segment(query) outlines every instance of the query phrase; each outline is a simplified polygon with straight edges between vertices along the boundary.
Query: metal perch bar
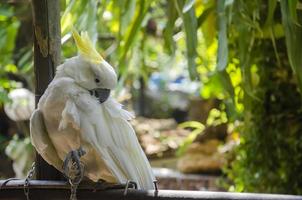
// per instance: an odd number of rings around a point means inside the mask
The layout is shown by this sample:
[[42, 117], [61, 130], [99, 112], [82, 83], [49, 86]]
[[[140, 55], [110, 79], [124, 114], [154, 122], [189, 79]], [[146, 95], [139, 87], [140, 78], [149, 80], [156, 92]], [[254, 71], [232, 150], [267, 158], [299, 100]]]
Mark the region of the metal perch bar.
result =
[[[56, 189], [63, 189], [70, 190], [70, 184], [66, 181], [58, 181], [30, 180], [29, 188], [32, 189], [51, 189], [49, 190]], [[78, 189], [91, 190], [99, 190], [118, 189], [124, 189], [126, 185], [114, 184], [106, 184], [108, 185], [102, 187], [102, 189], [98, 189], [97, 184], [91, 182], [87, 182], [83, 181], [83, 183], [79, 185]], [[24, 180], [19, 179], [21, 180], [12, 180], [3, 185], [6, 180], [0, 180], [0, 186], [4, 185], [2, 186], [0, 190], [0, 195], [2, 191], [7, 189], [10, 190], [19, 189], [24, 187]]]
[[[78, 199], [104, 199], [117, 200], [121, 199], [126, 200], [154, 200], [158, 199], [173, 200], [302, 200], [302, 196], [287, 195], [247, 193], [212, 192], [196, 191], [183, 191], [169, 190], [149, 191], [129, 189], [126, 196], [124, 196], [124, 190], [114, 186], [106, 189], [96, 190], [91, 183], [90, 185], [85, 184], [79, 185], [78, 194]], [[29, 187], [30, 200], [41, 199], [50, 200], [54, 199], [61, 200], [59, 199], [65, 200], [69, 198], [70, 192], [70, 185], [63, 181], [45, 181], [31, 180]], [[12, 180], [0, 189], [0, 199], [13, 200], [24, 198], [23, 184], [24, 186], [24, 180]], [[0, 186], [1, 184], [5, 181], [0, 181]]]

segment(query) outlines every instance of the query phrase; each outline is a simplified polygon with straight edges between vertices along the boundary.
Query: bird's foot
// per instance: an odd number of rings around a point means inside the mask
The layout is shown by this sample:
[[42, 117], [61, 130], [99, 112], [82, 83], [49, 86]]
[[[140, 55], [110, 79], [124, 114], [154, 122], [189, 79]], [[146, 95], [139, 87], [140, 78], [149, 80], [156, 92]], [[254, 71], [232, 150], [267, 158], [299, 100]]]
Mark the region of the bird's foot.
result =
[[124, 190], [124, 196], [126, 196], [128, 192], [128, 189], [132, 188], [133, 189], [138, 189], [138, 186], [136, 182], [134, 181], [128, 180], [126, 183]]
[[84, 166], [82, 162], [81, 164], [80, 157], [82, 156], [86, 153], [85, 152], [81, 147], [79, 149], [70, 151], [66, 156], [64, 160], [63, 166], [63, 170], [64, 174], [69, 181], [69, 182], [71, 186], [71, 192], [70, 199], [72, 200], [76, 200], [76, 194], [77, 188], [79, 184], [82, 180], [84, 175]]
[[153, 181], [154, 187], [156, 192], [158, 192], [158, 187], [157, 180], [155, 180]]
[[71, 185], [78, 185], [81, 181], [83, 177], [84, 173], [84, 166], [81, 162], [80, 159], [85, 153], [81, 146], [79, 149], [70, 151], [66, 156], [63, 165], [63, 170], [64, 174], [69, 181]]

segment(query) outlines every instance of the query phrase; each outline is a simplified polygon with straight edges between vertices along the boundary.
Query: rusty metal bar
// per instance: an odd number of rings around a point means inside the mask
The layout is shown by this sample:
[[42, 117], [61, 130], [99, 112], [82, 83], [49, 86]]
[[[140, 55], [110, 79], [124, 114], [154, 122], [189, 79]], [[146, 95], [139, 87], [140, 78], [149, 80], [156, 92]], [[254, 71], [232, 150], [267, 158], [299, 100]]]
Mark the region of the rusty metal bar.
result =
[[[188, 191], [159, 190], [158, 192], [154, 191], [149, 191], [129, 189], [126, 196], [124, 196], [124, 189], [118, 189], [94, 190], [94, 187], [82, 185], [79, 189], [77, 195], [79, 200], [93, 199], [118, 200], [192, 200], [302, 200], [302, 196], [288, 195], [266, 194], [239, 193], [219, 192]], [[34, 180], [30, 182], [30, 188], [29, 192], [31, 200], [38, 200], [42, 199], [49, 200], [65, 200], [69, 198], [70, 191], [69, 190], [69, 185], [62, 181], [40, 181]], [[11, 200], [15, 200], [24, 198], [23, 183], [25, 182], [18, 180], [20, 181], [11, 181], [7, 183], [7, 185], [0, 190], [0, 199]], [[4, 182], [0, 181], [0, 185]]]

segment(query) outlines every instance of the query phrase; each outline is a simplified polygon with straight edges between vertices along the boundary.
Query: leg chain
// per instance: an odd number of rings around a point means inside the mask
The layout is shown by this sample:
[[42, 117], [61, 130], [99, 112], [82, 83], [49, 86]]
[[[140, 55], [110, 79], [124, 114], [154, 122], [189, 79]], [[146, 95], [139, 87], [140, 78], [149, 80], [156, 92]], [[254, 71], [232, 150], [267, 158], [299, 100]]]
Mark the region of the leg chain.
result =
[[32, 178], [34, 174], [35, 170], [35, 162], [34, 162], [31, 167], [31, 168], [28, 173], [27, 177], [25, 179], [24, 185], [23, 190], [24, 188], [24, 193], [26, 197], [27, 200], [30, 200], [29, 195], [29, 189], [30, 181]]
[[70, 200], [75, 200], [77, 199], [76, 195], [78, 186], [82, 180], [84, 175], [84, 166], [82, 162], [80, 161], [80, 157], [84, 155], [85, 153], [85, 151], [81, 148], [79, 148], [79, 149], [71, 151], [66, 156], [63, 165], [63, 170], [64, 174], [69, 181], [71, 188]]

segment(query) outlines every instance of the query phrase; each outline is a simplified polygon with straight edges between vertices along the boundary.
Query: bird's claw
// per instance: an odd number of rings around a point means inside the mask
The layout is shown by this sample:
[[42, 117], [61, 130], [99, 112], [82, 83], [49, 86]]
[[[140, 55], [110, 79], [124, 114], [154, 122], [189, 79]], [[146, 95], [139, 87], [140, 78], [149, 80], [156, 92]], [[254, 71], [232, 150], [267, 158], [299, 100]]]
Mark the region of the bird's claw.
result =
[[81, 158], [86, 152], [80, 147], [79, 149], [70, 151], [66, 156], [63, 165], [63, 170], [64, 174], [69, 181], [71, 185], [78, 185], [81, 181], [83, 177], [84, 171], [84, 167], [80, 160], [80, 156]]
[[126, 183], [124, 191], [124, 196], [126, 196], [128, 192], [128, 189], [131, 188], [138, 189], [138, 186], [136, 182], [134, 181], [128, 180]]
[[71, 200], [75, 200], [77, 199], [76, 194], [77, 188], [81, 181], [82, 181], [84, 174], [84, 165], [81, 163], [80, 158], [82, 156], [86, 153], [85, 152], [81, 147], [79, 149], [70, 151], [66, 156], [64, 160], [63, 166], [63, 170], [64, 174], [69, 181], [69, 182], [71, 186], [71, 193], [70, 198]]
[[158, 192], [158, 187], [157, 180], [154, 180], [153, 182], [155, 190], [155, 192]]

